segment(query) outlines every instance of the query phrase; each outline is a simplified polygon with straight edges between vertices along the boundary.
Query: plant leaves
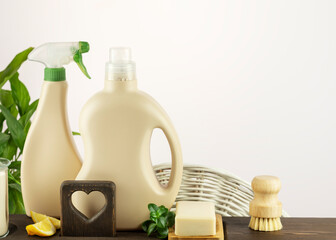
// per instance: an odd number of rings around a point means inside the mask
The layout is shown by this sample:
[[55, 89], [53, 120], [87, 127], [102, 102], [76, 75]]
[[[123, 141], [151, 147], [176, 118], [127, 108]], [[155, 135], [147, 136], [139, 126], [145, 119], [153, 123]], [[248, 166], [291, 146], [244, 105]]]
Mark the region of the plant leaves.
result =
[[[12, 115], [16, 118], [18, 112], [17, 111], [16, 106], [15, 104], [12, 96], [12, 92], [8, 90], [0, 89], [0, 103], [8, 109], [9, 109]], [[0, 120], [1, 127], [2, 129], [3, 122], [5, 119], [5, 118], [1, 111]]]
[[12, 187], [14, 186], [10, 184], [8, 187], [9, 187], [9, 196], [8, 194], [9, 200], [9, 213], [12, 214], [24, 214], [25, 212], [21, 191], [17, 191], [18, 187]]
[[174, 212], [170, 212], [166, 207], [162, 205], [159, 208], [156, 204], [151, 203], [147, 205], [150, 212], [150, 220], [148, 220], [142, 223], [142, 228], [147, 234], [149, 237], [152, 233], [157, 232], [155, 237], [163, 239], [167, 238], [169, 230], [168, 226], [169, 227], [173, 226], [175, 223], [175, 214]]
[[9, 108], [14, 104], [14, 100], [12, 96], [12, 92], [9, 90], [0, 89], [0, 103], [7, 108]]
[[166, 215], [168, 213], [168, 209], [164, 206], [162, 205], [158, 208], [157, 212], [159, 216]]
[[168, 228], [163, 228], [165, 229], [158, 229], [158, 232], [157, 237], [163, 239], [167, 237], [169, 232]]
[[9, 183], [8, 186], [8, 188], [12, 189], [16, 189], [14, 190], [21, 192], [21, 188], [20, 185], [19, 185], [16, 183]]
[[155, 223], [151, 223], [148, 228], [147, 236], [150, 236], [154, 231], [155, 233], [156, 228], [156, 224]]
[[11, 214], [15, 213], [16, 209], [16, 200], [14, 194], [15, 188], [13, 191], [12, 188], [9, 188], [8, 191], [9, 209], [9, 213]]
[[1, 112], [0, 113], [0, 131], [2, 131], [3, 127], [3, 123], [5, 119], [5, 118]]
[[167, 217], [167, 225], [168, 227], [172, 227], [175, 223], [175, 213], [173, 212], [168, 212]]
[[148, 203], [148, 208], [150, 212], [156, 212], [158, 209], [157, 205], [153, 204], [155, 203], [150, 203], [149, 205]]
[[2, 155], [7, 145], [7, 143], [0, 145], [0, 157], [4, 157]]
[[4, 145], [6, 145], [6, 144], [10, 138], [10, 136], [4, 133], [0, 133], [0, 147]]
[[158, 219], [159, 216], [158, 216], [157, 212], [150, 212], [150, 219], [156, 223], [157, 223]]
[[7, 125], [11, 134], [12, 138], [17, 146], [19, 147], [22, 152], [24, 144], [26, 138], [26, 134], [24, 131], [24, 129], [20, 122], [13, 116], [7, 108], [1, 105], [0, 104], [0, 108], [1, 110], [3, 115], [5, 116]]
[[27, 135], [31, 125], [31, 121], [28, 121], [24, 128], [24, 131], [26, 135]]
[[36, 99], [35, 101], [30, 104], [27, 110], [27, 112], [33, 109], [35, 109], [36, 111], [39, 101], [39, 99]]
[[18, 113], [17, 106], [14, 104], [16, 103], [13, 104], [8, 108], [10, 112], [16, 120]]
[[10, 169], [14, 169], [20, 171], [21, 169], [21, 161], [12, 161], [8, 168]]
[[7, 143], [4, 147], [3, 149], [0, 149], [1, 157], [11, 160], [13, 159], [17, 152], [17, 148], [18, 148], [14, 142], [11, 136], [9, 140]]
[[21, 175], [20, 177], [21, 173], [19, 170], [12, 169], [14, 170], [9, 170], [11, 171], [14, 178], [20, 182], [21, 182]]
[[148, 228], [151, 223], [154, 223], [150, 220], [148, 220], [142, 223], [142, 227], [143, 231], [147, 232]]
[[24, 214], [25, 212], [23, 201], [22, 197], [21, 186], [20, 182], [16, 179], [14, 178], [10, 172], [8, 172], [8, 179], [9, 185], [8, 183], [9, 203], [9, 210], [10, 214]]
[[36, 110], [38, 105], [39, 100], [35, 100], [32, 104], [28, 106], [26, 113], [19, 119], [19, 121], [21, 124], [21, 125], [25, 127], [30, 120], [30, 119]]
[[[16, 55], [9, 65], [0, 74], [0, 88], [2, 88], [9, 79], [12, 91], [0, 89], [0, 131], [4, 130], [3, 129], [5, 119], [8, 128], [2, 133], [0, 133], [0, 156], [10, 159], [18, 158], [21, 155], [27, 133], [31, 123], [30, 119], [33, 113], [36, 109], [37, 103], [33, 102], [30, 106], [29, 104], [30, 98], [29, 93], [26, 87], [18, 78], [18, 74], [17, 72], [23, 62], [27, 60], [27, 56], [34, 48], [29, 48]], [[21, 161], [12, 161], [9, 167], [8, 176], [8, 193], [10, 214], [21, 214], [25, 213], [22, 196], [20, 182], [20, 173]], [[24, 125], [17, 120], [16, 121], [19, 111], [21, 118], [25, 116], [21, 121]], [[17, 154], [18, 146], [21, 151]], [[32, 112], [28, 113], [33, 108]]]
[[166, 224], [167, 222], [165, 217], [162, 216], [158, 218], [157, 225], [159, 229], [161, 229], [166, 228]]
[[1, 72], [0, 73], [0, 88], [17, 72], [23, 62], [27, 60], [28, 55], [34, 48], [31, 47], [17, 54], [7, 67]]
[[[20, 187], [21, 185], [21, 184], [9, 171], [8, 173], [8, 183], [14, 183], [19, 185]], [[21, 193], [21, 190], [20, 191]]]
[[25, 85], [18, 79], [19, 75], [17, 72], [9, 79], [12, 91], [12, 94], [14, 101], [18, 107], [20, 115], [21, 116], [23, 116], [26, 112], [28, 108], [30, 100], [30, 96], [28, 91]]

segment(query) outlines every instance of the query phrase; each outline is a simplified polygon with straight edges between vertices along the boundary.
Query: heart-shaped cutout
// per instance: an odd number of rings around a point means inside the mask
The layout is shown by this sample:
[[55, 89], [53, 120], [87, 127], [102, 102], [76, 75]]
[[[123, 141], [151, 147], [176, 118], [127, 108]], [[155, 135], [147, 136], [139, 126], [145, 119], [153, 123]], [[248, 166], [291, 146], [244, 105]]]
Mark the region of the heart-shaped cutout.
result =
[[71, 200], [75, 208], [89, 219], [90, 219], [96, 216], [102, 209], [105, 206], [106, 202], [105, 196], [100, 192], [98, 191], [92, 191], [92, 192], [88, 194], [82, 191], [77, 191], [72, 194], [72, 198]]

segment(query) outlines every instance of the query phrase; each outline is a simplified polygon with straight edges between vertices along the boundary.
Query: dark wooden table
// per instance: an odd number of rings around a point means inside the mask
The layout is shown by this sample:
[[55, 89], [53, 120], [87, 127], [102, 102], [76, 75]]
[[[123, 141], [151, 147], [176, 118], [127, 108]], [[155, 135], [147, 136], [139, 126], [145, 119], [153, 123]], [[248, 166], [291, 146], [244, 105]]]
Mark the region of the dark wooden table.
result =
[[[250, 219], [246, 217], [224, 217], [223, 220], [225, 235], [225, 240], [300, 240], [304, 239], [309, 240], [336, 240], [336, 218], [282, 218], [284, 229], [276, 232], [259, 232], [251, 230], [247, 227]], [[26, 225], [31, 224], [32, 220], [24, 215], [10, 215], [10, 234], [4, 240], [14, 239], [21, 240], [37, 239], [41, 240], [41, 237], [33, 236], [28, 236], [25, 229]], [[116, 240], [127, 239], [156, 239], [147, 237], [145, 233], [141, 232], [117, 232], [117, 237], [113, 238], [108, 238], [98, 237], [100, 238], [90, 237], [81, 238], [79, 239], [94, 240], [112, 239]], [[47, 239], [73, 240], [80, 238], [74, 237], [60, 237], [58, 231], [57, 234]]]

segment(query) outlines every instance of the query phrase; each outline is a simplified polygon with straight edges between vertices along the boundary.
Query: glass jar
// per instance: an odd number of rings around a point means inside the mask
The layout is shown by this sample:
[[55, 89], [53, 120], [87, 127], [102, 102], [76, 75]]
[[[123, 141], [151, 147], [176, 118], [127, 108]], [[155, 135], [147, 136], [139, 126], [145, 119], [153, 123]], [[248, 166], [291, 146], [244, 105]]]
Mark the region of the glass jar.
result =
[[8, 167], [10, 163], [9, 159], [0, 158], [0, 238], [5, 238], [8, 234], [9, 216], [8, 203]]

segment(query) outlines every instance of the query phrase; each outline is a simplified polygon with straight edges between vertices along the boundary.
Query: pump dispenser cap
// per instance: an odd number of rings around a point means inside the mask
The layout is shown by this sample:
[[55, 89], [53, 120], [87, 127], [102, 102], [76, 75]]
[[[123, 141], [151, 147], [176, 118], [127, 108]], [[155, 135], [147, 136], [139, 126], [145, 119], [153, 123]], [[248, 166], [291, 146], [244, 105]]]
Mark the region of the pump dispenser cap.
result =
[[131, 49], [126, 47], [113, 47], [115, 48], [110, 48], [109, 57], [109, 62], [106, 63], [106, 80], [126, 81], [131, 80], [135, 80], [135, 62], [132, 61], [131, 53]]

